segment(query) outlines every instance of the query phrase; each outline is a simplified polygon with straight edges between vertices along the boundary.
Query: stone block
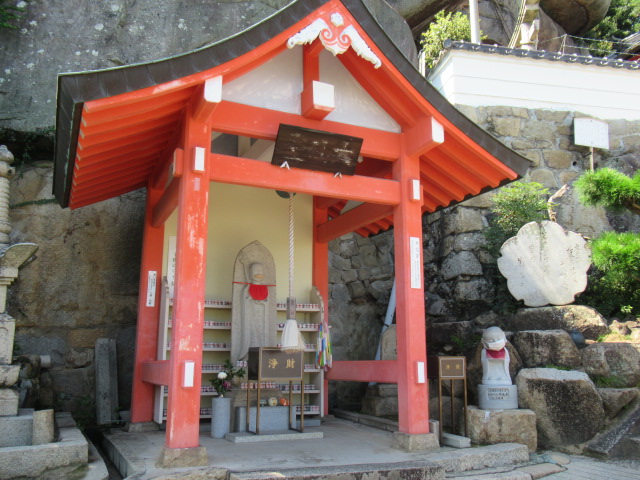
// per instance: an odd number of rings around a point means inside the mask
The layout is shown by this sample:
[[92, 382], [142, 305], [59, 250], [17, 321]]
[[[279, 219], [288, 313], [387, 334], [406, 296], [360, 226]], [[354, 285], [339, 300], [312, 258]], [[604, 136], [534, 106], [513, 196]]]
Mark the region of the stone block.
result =
[[547, 150], [543, 152], [546, 165], [551, 168], [558, 169], [567, 169], [572, 166], [574, 158], [572, 153], [564, 150]]
[[15, 390], [7, 388], [0, 388], [0, 417], [7, 416], [14, 416], [18, 414], [19, 393]]
[[464, 251], [452, 254], [445, 259], [442, 265], [441, 274], [445, 280], [450, 280], [459, 276], [459, 275], [476, 276], [482, 275], [482, 266], [473, 253], [468, 251]]
[[115, 340], [102, 338], [97, 340], [95, 344], [95, 361], [96, 383], [96, 420], [99, 425], [111, 424], [117, 417], [118, 399], [117, 376], [117, 367], [116, 344]]
[[516, 314], [506, 319], [507, 327], [516, 331], [529, 330], [543, 330], [560, 329], [570, 332], [575, 329], [584, 335], [586, 339], [594, 340], [608, 331], [607, 321], [594, 309], [586, 306], [578, 305], [567, 305], [533, 308], [525, 308], [518, 310]]
[[480, 409], [487, 410], [496, 410], [517, 409], [518, 403], [517, 387], [514, 385], [490, 385], [478, 384], [478, 402]]
[[0, 364], [0, 387], [11, 387], [16, 384], [18, 380], [20, 369], [20, 365], [4, 365]]
[[[397, 360], [397, 344], [396, 325], [394, 324], [386, 328], [382, 335], [381, 342], [381, 349], [380, 360]], [[396, 394], [397, 396], [397, 389]]]
[[471, 442], [470, 438], [452, 434], [444, 432], [443, 435], [442, 442], [443, 446], [449, 446], [455, 448], [468, 448], [471, 446]]
[[602, 401], [593, 383], [586, 373], [575, 371], [566, 371], [550, 368], [521, 369], [516, 378], [516, 385], [518, 386], [519, 404], [522, 408], [528, 408], [535, 412], [539, 444], [547, 448], [581, 443], [588, 441], [601, 430], [604, 425], [605, 416]]
[[467, 435], [474, 444], [487, 445], [505, 443], [519, 443], [527, 446], [529, 452], [534, 452], [537, 448], [536, 415], [532, 410], [524, 409], [519, 409], [499, 411], [482, 410], [475, 406], [468, 406], [468, 427], [469, 431]]
[[409, 452], [426, 451], [436, 450], [440, 447], [439, 443], [438, 436], [432, 433], [422, 434], [409, 434], [401, 432], [394, 432], [393, 435], [392, 448]]
[[[280, 406], [274, 407], [264, 407], [260, 409], [260, 433], [272, 431], [287, 431], [289, 427], [288, 413], [289, 415], [289, 407]], [[242, 432], [246, 431], [246, 407], [236, 407], [235, 412], [234, 428], [233, 431], [238, 432]], [[254, 432], [256, 431], [256, 425], [257, 407], [250, 407], [249, 429]], [[292, 409], [292, 415], [295, 415], [295, 409]]]
[[376, 397], [392, 397], [397, 398], [398, 392], [398, 388], [397, 384], [383, 384], [379, 383], [374, 385], [367, 388], [367, 396]]
[[32, 444], [32, 436], [33, 416], [29, 414], [22, 415], [7, 417], [0, 417], [0, 431], [3, 435], [0, 435], [0, 447], [8, 447], [27, 446]]
[[53, 442], [55, 438], [54, 417], [54, 412], [51, 408], [46, 410], [37, 410], [33, 412], [32, 445], [39, 445]]
[[0, 318], [0, 364], [12, 364], [12, 357], [14, 340], [15, 330], [15, 320], [7, 315], [2, 315]]
[[586, 373], [592, 376], [597, 376], [615, 378], [619, 383], [618, 387], [635, 387], [640, 381], [640, 351], [630, 344], [626, 343], [596, 343], [586, 347], [582, 351], [583, 368]]
[[640, 394], [640, 390], [636, 388], [625, 388], [621, 389], [615, 388], [598, 388], [597, 390], [603, 402], [604, 411], [608, 418], [613, 418], [624, 408], [635, 400]]
[[362, 398], [362, 412], [367, 415], [377, 416], [381, 417], [397, 415], [398, 413], [398, 401], [397, 397], [372, 397], [366, 396]]
[[208, 465], [207, 451], [205, 447], [177, 448], [173, 448], [163, 447], [161, 451], [158, 466], [162, 468], [174, 468], [187, 467], [204, 466]]
[[541, 184], [545, 187], [551, 189], [555, 189], [559, 186], [554, 174], [551, 170], [544, 168], [537, 168], [529, 173], [529, 180], [532, 182], [536, 182]]
[[551, 365], [574, 368], [579, 367], [582, 363], [581, 355], [575, 344], [569, 334], [563, 330], [558, 329], [554, 330], [528, 330], [517, 332], [513, 335], [512, 343], [518, 351], [525, 367], [529, 368], [534, 367], [541, 367]]
[[[0, 462], [2, 478], [40, 478], [44, 472], [51, 472], [62, 466], [86, 466], [88, 459], [88, 444], [85, 438], [77, 428], [61, 428], [58, 442], [42, 445], [36, 447], [30, 446], [0, 449]], [[71, 478], [70, 475], [63, 478]]]

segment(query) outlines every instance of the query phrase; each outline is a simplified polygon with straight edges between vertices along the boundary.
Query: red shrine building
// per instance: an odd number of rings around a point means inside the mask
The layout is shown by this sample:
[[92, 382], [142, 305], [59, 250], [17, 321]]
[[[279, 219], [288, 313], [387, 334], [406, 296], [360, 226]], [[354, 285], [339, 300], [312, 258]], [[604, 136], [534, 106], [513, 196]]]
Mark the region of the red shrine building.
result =
[[[399, 51], [361, 0], [301, 0], [234, 37], [189, 53], [159, 61], [106, 70], [60, 75], [58, 89], [54, 193], [61, 206], [75, 209], [142, 188], [147, 188], [131, 416], [132, 424], [166, 420], [165, 450], [198, 448], [205, 371], [207, 344], [228, 346], [234, 341], [223, 316], [218, 331], [209, 328], [222, 314], [230, 293], [233, 259], [243, 246], [257, 239], [273, 252], [277, 273], [278, 303], [287, 295], [287, 205], [273, 191], [296, 192], [296, 298], [305, 305], [312, 286], [324, 300], [329, 295], [328, 242], [351, 231], [367, 237], [393, 227], [395, 251], [397, 361], [342, 361], [337, 358], [316, 384], [320, 416], [327, 412], [327, 381], [398, 383], [400, 435], [415, 436], [429, 433], [422, 237], [422, 216], [522, 177], [530, 163], [486, 133], [449, 104]], [[167, 337], [167, 312], [170, 303], [170, 333]], [[211, 342], [209, 335], [222, 335], [220, 343]], [[322, 308], [320, 322], [327, 322], [328, 312]]]

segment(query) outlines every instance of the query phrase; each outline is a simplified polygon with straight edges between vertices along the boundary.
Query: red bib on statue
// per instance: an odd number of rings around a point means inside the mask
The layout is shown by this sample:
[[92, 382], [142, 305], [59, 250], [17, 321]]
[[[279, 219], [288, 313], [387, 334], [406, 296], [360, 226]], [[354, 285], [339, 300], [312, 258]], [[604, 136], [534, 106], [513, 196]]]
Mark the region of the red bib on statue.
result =
[[505, 358], [505, 354], [506, 350], [505, 348], [502, 349], [497, 351], [486, 349], [486, 353], [487, 357], [491, 358], [502, 359], [500, 358]]
[[265, 300], [268, 296], [268, 285], [249, 284], [249, 293], [252, 299], [259, 301]]

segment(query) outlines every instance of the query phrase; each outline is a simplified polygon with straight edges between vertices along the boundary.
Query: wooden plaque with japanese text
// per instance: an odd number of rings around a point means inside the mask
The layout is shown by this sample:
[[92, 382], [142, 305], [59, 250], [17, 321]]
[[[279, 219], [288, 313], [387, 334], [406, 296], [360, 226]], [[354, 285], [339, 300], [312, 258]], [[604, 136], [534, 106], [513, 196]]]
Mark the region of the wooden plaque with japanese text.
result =
[[248, 380], [285, 380], [287, 381], [302, 380], [304, 370], [303, 351], [286, 352], [277, 347], [255, 347], [249, 349], [248, 362]]

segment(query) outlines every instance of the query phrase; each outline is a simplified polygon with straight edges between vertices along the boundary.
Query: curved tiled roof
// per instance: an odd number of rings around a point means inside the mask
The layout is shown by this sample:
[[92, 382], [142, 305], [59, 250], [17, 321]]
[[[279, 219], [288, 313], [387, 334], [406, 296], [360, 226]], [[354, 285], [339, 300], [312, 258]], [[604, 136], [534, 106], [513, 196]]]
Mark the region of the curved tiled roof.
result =
[[[220, 68], [238, 75], [251, 68], [249, 57], [254, 50], [274, 39], [323, 6], [336, 0], [305, 0], [296, 2], [251, 28], [225, 40], [185, 54], [153, 62], [103, 70], [59, 75], [58, 82], [54, 184], [54, 193], [61, 206], [75, 208], [143, 187], [168, 146], [172, 134], [179, 125], [181, 113], [203, 80], [198, 75], [211, 69]], [[530, 164], [526, 159], [510, 149], [472, 122], [445, 99], [402, 54], [380, 26], [361, 0], [342, 0], [342, 4], [395, 70], [410, 86], [415, 97], [406, 102], [421, 100], [444, 126], [449, 143], [435, 154], [441, 165], [437, 177], [442, 178], [442, 164], [458, 161], [461, 155], [477, 155], [477, 163], [487, 162], [494, 166], [493, 173], [470, 189], [458, 179], [454, 179], [458, 186], [452, 185], [455, 194], [443, 193], [424, 210], [433, 211], [511, 181], [525, 174]], [[101, 195], [90, 195], [97, 178], [101, 181]], [[436, 180], [432, 180], [433, 191], [446, 190]], [[146, 123], [137, 124], [135, 118], [145, 113]], [[128, 94], [127, 102], [118, 104], [121, 94]], [[118, 180], [108, 185], [109, 177], [119, 175]], [[422, 158], [422, 162], [429, 171], [429, 158]], [[381, 68], [375, 75], [388, 75]], [[496, 160], [506, 168], [495, 168]], [[422, 182], [428, 182], [431, 176], [426, 174]], [[113, 165], [120, 167], [119, 173], [114, 172]], [[73, 191], [79, 200], [71, 201]], [[468, 164], [473, 175], [473, 162]], [[81, 170], [78, 161], [84, 162]], [[144, 137], [143, 143], [136, 137]]]

